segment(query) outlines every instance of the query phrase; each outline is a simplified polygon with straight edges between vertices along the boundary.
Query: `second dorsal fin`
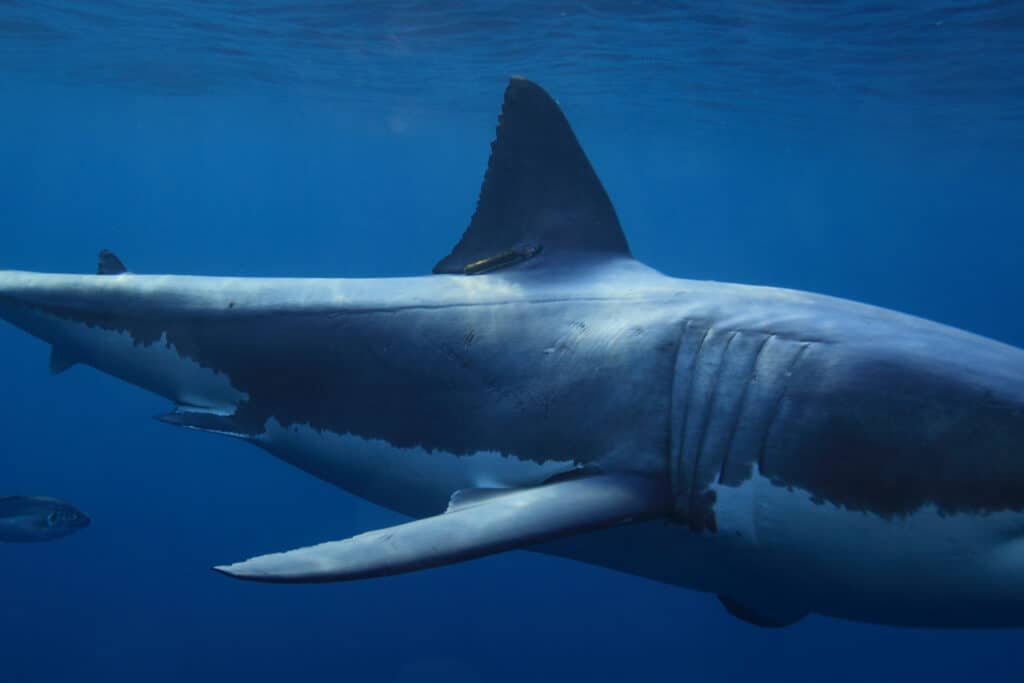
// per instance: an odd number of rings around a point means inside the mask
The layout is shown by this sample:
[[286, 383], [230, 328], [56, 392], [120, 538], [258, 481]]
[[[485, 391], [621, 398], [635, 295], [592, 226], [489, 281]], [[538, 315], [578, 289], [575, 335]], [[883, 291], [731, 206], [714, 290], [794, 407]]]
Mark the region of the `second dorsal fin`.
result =
[[97, 274], [102, 275], [119, 275], [128, 271], [120, 259], [112, 252], [106, 249], [104, 249], [99, 252], [98, 259]]
[[612, 204], [558, 105], [541, 87], [523, 78], [512, 78], [505, 92], [504, 103], [476, 211], [462, 238], [450, 254], [435, 266], [434, 273], [476, 274], [512, 265], [544, 250], [545, 255], [571, 251], [630, 256], [629, 248]]

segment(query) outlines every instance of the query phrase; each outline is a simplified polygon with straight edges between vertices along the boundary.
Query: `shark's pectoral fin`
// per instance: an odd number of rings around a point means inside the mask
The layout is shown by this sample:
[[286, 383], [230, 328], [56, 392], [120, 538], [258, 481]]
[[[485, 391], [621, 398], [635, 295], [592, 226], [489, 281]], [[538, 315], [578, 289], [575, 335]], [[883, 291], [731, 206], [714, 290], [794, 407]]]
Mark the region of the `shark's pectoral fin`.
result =
[[526, 489], [510, 489], [503, 493], [490, 492], [485, 496], [464, 496], [440, 515], [362, 534], [348, 539], [254, 558], [236, 564], [214, 567], [217, 571], [240, 579], [286, 583], [340, 581], [391, 575], [454, 563], [531, 545], [561, 537], [665, 515], [672, 508], [666, 482], [645, 476], [626, 474], [598, 474], [563, 480]]

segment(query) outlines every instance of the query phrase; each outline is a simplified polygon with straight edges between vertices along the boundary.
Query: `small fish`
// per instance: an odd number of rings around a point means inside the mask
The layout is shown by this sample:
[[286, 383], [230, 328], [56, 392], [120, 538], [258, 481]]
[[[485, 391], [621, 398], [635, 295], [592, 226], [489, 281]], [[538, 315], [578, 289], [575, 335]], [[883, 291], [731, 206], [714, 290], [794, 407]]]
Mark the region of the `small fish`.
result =
[[55, 498], [22, 496], [0, 497], [0, 542], [30, 542], [55, 540], [71, 534], [89, 525], [91, 521], [88, 516], [69, 503]]

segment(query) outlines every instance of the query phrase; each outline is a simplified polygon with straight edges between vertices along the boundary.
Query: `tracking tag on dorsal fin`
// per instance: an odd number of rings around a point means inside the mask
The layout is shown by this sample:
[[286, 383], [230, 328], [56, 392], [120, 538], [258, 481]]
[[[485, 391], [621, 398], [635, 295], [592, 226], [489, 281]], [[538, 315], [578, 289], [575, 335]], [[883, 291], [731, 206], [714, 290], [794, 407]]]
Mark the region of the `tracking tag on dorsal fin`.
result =
[[504, 103], [476, 211], [467, 230], [452, 252], [434, 267], [433, 273], [478, 274], [513, 265], [541, 253], [556, 259], [563, 251], [629, 256], [630, 251], [611, 202], [558, 105], [541, 87], [523, 78], [512, 78], [505, 92]]
[[98, 260], [97, 275], [119, 275], [128, 271], [120, 259], [111, 251], [104, 249], [99, 253]]

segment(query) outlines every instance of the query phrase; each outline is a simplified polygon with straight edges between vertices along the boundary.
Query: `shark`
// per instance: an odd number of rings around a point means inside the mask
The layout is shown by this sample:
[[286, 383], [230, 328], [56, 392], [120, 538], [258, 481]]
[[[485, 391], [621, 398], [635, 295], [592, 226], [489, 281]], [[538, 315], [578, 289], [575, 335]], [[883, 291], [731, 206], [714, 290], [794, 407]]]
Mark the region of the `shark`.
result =
[[509, 81], [475, 213], [455, 247], [424, 276], [372, 279], [219, 277], [134, 274], [110, 251], [102, 251], [96, 275], [0, 271], [0, 317], [51, 345], [51, 372], [85, 364], [168, 399], [174, 407], [159, 419], [170, 425], [244, 440], [330, 484], [412, 518], [404, 524], [213, 567], [237, 579], [282, 583], [345, 581], [416, 571], [517, 549], [546, 553], [714, 595], [731, 614], [758, 627], [785, 627], [811, 613], [856, 621], [914, 627], [1013, 627], [1024, 623], [1024, 350], [932, 322], [848, 300], [778, 288], [677, 279], [634, 259], [612, 204], [561, 109], [548, 92], [527, 79]]

